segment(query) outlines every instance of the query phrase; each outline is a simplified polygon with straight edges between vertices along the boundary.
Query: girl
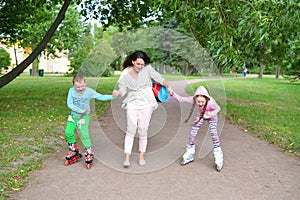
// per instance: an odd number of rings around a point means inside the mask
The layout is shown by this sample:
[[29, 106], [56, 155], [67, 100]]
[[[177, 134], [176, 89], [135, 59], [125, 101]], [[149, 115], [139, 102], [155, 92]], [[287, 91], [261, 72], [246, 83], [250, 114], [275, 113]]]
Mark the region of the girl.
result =
[[122, 108], [127, 109], [127, 128], [125, 137], [124, 146], [125, 160], [123, 164], [124, 167], [130, 167], [130, 157], [132, 150], [135, 135], [137, 130], [139, 136], [139, 165], [145, 165], [144, 153], [146, 152], [147, 144], [148, 130], [149, 124], [153, 110], [157, 108], [158, 105], [156, 100], [152, 91], [152, 79], [156, 82], [167, 87], [169, 93], [173, 92], [168, 83], [160, 74], [151, 67], [150, 63], [150, 59], [147, 54], [142, 51], [136, 51], [127, 57], [123, 65], [124, 69], [118, 81], [119, 90], [114, 90], [113, 93], [114, 96], [122, 96], [127, 95], [123, 101]]
[[172, 96], [179, 102], [184, 102], [191, 103], [192, 107], [188, 117], [185, 122], [189, 120], [195, 108], [197, 112], [194, 123], [191, 129], [189, 136], [189, 141], [186, 148], [186, 151], [183, 156], [181, 164], [184, 165], [190, 162], [194, 161], [195, 145], [195, 139], [198, 132], [199, 128], [203, 125], [204, 121], [208, 121], [212, 140], [213, 144], [213, 153], [215, 161], [217, 171], [221, 170], [223, 166], [223, 154], [220, 145], [219, 138], [217, 132], [217, 114], [220, 110], [219, 106], [214, 99], [210, 96], [205, 87], [201, 86], [197, 88], [197, 89], [193, 96], [186, 97], [182, 97], [174, 92]]

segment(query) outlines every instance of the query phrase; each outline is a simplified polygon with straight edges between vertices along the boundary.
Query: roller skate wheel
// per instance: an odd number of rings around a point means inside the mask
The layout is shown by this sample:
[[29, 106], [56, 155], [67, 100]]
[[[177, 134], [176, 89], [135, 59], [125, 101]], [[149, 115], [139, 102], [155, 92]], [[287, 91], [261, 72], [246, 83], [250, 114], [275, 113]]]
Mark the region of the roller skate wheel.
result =
[[90, 169], [92, 167], [92, 163], [90, 163], [86, 165], [87, 169]]
[[219, 173], [221, 171], [223, 166], [220, 165], [216, 165], [216, 169]]
[[181, 166], [187, 165], [189, 163], [193, 162], [195, 160], [182, 160], [181, 162]]
[[68, 160], [67, 159], [65, 162], [65, 166], [71, 165], [70, 164]]

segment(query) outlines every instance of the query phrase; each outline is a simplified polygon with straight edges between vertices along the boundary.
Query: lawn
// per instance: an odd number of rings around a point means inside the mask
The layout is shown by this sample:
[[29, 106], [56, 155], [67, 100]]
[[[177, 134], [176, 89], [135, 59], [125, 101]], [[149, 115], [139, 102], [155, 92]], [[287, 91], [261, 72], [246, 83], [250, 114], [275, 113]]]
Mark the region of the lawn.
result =
[[[11, 191], [17, 191], [26, 184], [28, 174], [30, 171], [42, 168], [42, 160], [55, 151], [67, 150], [64, 135], [64, 130], [67, 116], [69, 111], [66, 105], [66, 98], [68, 90], [72, 85], [72, 77], [38, 77], [34, 78], [22, 75], [6, 86], [0, 89], [1, 100], [0, 113], [0, 169], [1, 173], [0, 178], [0, 199], [8, 196]], [[300, 156], [300, 133], [299, 135], [300, 104], [299, 97], [300, 89], [299, 85], [290, 83], [284, 80], [277, 80], [273, 78], [253, 79], [224, 78], [223, 82], [226, 94], [226, 116], [233, 123], [238, 124], [250, 134], [255, 134], [261, 138], [265, 139], [291, 156]], [[88, 86], [95, 88], [102, 94], [110, 94], [116, 85], [118, 77], [112, 77], [108, 78], [88, 78]], [[100, 116], [106, 110], [108, 103], [96, 101], [95, 106], [94, 115]], [[168, 80], [177, 80], [183, 76], [172, 76], [168, 75]], [[200, 83], [192, 84], [193, 89], [206, 82]], [[188, 80], [196, 77], [184, 77]]]
[[[26, 178], [29, 172], [33, 170], [42, 168], [42, 160], [48, 154], [62, 149], [66, 144], [64, 136], [64, 132], [67, 116], [69, 111], [66, 105], [66, 99], [68, 90], [72, 85], [72, 77], [38, 77], [34, 78], [22, 75], [6, 86], [0, 89], [1, 102], [0, 111], [0, 169], [1, 173], [0, 178], [0, 199], [6, 196], [8, 191], [17, 191], [26, 184]], [[88, 84], [96, 86], [100, 83], [102, 87], [96, 91], [105, 94], [111, 94], [115, 84], [117, 81], [117, 77], [113, 78], [101, 78], [100, 82], [98, 78], [88, 78]], [[106, 109], [108, 103], [96, 101], [94, 114], [101, 115]]]
[[[231, 123], [241, 125], [244, 131], [254, 134], [279, 148], [284, 152], [291, 156], [292, 155], [300, 156], [300, 129], [300, 85], [295, 83], [290, 83], [289, 81], [282, 79], [277, 80], [273, 78], [265, 78], [261, 79], [253, 78], [248, 79], [223, 79], [226, 96], [226, 117]], [[207, 85], [205, 83], [196, 83], [191, 85], [194, 91], [199, 85]], [[193, 91], [187, 91], [190, 93]]]

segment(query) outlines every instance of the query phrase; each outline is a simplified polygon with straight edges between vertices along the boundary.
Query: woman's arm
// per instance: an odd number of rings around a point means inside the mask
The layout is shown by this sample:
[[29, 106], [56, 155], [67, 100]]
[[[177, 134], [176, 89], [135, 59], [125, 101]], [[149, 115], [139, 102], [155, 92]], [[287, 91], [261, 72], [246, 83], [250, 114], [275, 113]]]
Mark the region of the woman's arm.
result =
[[160, 73], [153, 69], [151, 65], [149, 65], [151, 64], [147, 65], [147, 68], [151, 78], [158, 83], [165, 86], [168, 90], [168, 92], [171, 96], [173, 94], [173, 90], [170, 85], [168, 81], [165, 79], [164, 78]]
[[150, 64], [145, 66], [144, 66], [148, 71], [149, 74], [151, 78], [152, 79], [156, 82], [162, 85], [164, 85], [164, 83], [163, 83], [165, 80], [161, 74], [154, 69], [153, 69], [151, 65]]
[[118, 90], [114, 90], [113, 92], [113, 96], [124, 96], [127, 92], [126, 78], [126, 76], [129, 76], [128, 71], [126, 68], [122, 73], [118, 81], [118, 88], [119, 88]]

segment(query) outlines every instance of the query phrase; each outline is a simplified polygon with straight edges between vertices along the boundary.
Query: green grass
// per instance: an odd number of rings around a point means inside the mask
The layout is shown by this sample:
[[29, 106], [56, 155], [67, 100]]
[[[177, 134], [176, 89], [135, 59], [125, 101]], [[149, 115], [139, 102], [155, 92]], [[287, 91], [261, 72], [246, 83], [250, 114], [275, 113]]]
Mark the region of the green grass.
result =
[[[72, 85], [72, 78], [62, 77], [38, 77], [34, 78], [26, 76], [20, 76], [8, 85], [0, 89], [1, 102], [0, 111], [0, 181], [0, 198], [6, 198], [10, 192], [19, 190], [22, 186], [26, 185], [26, 178], [29, 172], [33, 170], [42, 168], [42, 160], [46, 154], [55, 152], [66, 145], [64, 135], [64, 131], [66, 120], [69, 110], [66, 105], [66, 99], [68, 90]], [[98, 92], [105, 94], [110, 94], [114, 87], [118, 77], [113, 78], [88, 78], [88, 85], [100, 86], [97, 83], [101, 84], [101, 89], [97, 89]], [[105, 102], [96, 101], [95, 106], [95, 113], [100, 115], [105, 111], [108, 104]]]
[[[283, 151], [288, 153], [290, 155], [300, 156], [300, 94], [300, 85], [291, 83], [289, 81], [281, 79], [277, 80], [273, 78], [265, 78], [261, 79], [253, 78], [251, 79], [223, 79], [223, 83], [225, 88], [226, 98], [226, 117], [234, 124], [242, 125], [245, 131], [256, 135], [261, 138], [266, 140], [270, 143], [275, 145]], [[205, 83], [196, 83], [192, 85], [193, 90], [200, 85], [205, 85]]]
[[[64, 132], [66, 120], [69, 111], [66, 105], [66, 100], [68, 89], [72, 86], [71, 77], [38, 77], [34, 78], [22, 75], [6, 86], [0, 89], [1, 102], [0, 113], [0, 199], [8, 197], [13, 191], [17, 191], [27, 184], [27, 178], [31, 170], [43, 169], [42, 160], [48, 155], [67, 147], [64, 136]], [[300, 101], [299, 97], [300, 89], [299, 85], [292, 84], [284, 80], [278, 80], [268, 78], [260, 79], [224, 79], [223, 83], [225, 87], [226, 95], [226, 114], [228, 119], [233, 123], [242, 125], [244, 129], [274, 144], [279, 148], [292, 155], [300, 156], [299, 146], [300, 142], [299, 129], [299, 115]], [[97, 87], [97, 91], [103, 94], [110, 94], [116, 85], [118, 78], [117, 76], [108, 78], [88, 78], [88, 86], [93, 88]], [[108, 102], [104, 102], [96, 101], [93, 115], [101, 116], [107, 107]], [[200, 77], [184, 77], [179, 75], [173, 76], [168, 75], [166, 78], [172, 80], [202, 78]], [[195, 88], [201, 83], [191, 85]]]

